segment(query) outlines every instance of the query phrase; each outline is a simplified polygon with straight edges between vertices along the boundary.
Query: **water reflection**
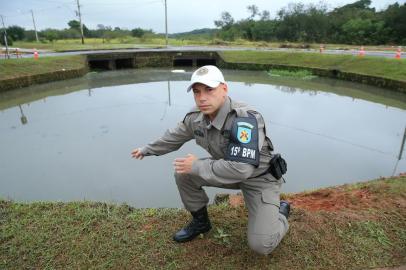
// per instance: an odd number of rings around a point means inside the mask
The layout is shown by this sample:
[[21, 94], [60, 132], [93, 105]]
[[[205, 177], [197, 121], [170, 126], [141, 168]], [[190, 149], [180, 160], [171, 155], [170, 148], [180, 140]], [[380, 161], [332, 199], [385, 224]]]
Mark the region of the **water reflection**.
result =
[[[82, 78], [32, 87], [0, 94], [0, 139], [1, 143], [0, 160], [0, 196], [21, 200], [78, 200], [83, 199], [124, 202], [140, 207], [179, 207], [180, 202], [173, 178], [172, 159], [192, 153], [202, 157], [209, 155], [190, 141], [177, 152], [166, 156], [145, 158], [142, 162], [131, 160], [129, 153], [134, 147], [143, 145], [158, 137], [167, 129], [177, 124], [194, 104], [193, 96], [185, 92], [191, 72], [177, 73], [159, 70], [133, 70], [90, 74]], [[392, 175], [406, 171], [406, 162], [403, 154], [406, 111], [406, 95], [371, 87], [320, 78], [308, 81], [271, 78], [265, 72], [225, 71], [225, 76], [229, 83], [230, 95], [237, 100], [243, 100], [255, 106], [263, 115], [267, 124], [267, 129], [278, 151], [284, 153], [288, 162], [287, 183], [284, 188], [285, 193]], [[217, 189], [209, 189], [209, 195], [213, 196]]]
[[18, 105], [21, 113], [21, 115], [20, 119], [22, 124], [24, 125], [28, 123], [27, 117], [24, 115], [21, 105]]
[[394, 168], [392, 175], [392, 176], [396, 175], [397, 169], [400, 161], [401, 161], [404, 150], [406, 138], [406, 126], [405, 128], [402, 141], [401, 144], [398, 156], [397, 161]]

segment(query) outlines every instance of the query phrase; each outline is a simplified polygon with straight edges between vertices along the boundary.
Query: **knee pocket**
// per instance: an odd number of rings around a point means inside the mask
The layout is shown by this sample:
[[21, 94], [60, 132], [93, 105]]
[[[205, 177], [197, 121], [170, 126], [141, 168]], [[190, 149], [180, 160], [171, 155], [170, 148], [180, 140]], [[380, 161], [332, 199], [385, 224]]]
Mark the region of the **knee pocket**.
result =
[[280, 203], [280, 196], [279, 191], [272, 188], [268, 188], [268, 189], [263, 190], [261, 196], [263, 204], [264, 203], [271, 204], [277, 206], [279, 209]]
[[271, 235], [253, 234], [248, 236], [248, 244], [251, 249], [255, 252], [262, 255], [269, 255], [278, 245], [280, 241], [280, 235], [277, 233]]

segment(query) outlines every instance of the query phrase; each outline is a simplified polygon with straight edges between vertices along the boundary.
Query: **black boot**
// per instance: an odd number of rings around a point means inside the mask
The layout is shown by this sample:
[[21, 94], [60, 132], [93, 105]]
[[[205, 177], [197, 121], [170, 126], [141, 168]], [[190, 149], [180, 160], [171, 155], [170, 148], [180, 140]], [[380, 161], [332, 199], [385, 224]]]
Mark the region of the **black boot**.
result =
[[206, 206], [202, 208], [195, 212], [191, 212], [191, 213], [193, 217], [192, 221], [185, 227], [179, 231], [173, 236], [173, 240], [177, 242], [186, 242], [192, 240], [199, 235], [199, 234], [208, 232], [211, 228], [211, 224], [208, 215]]
[[279, 213], [283, 214], [286, 218], [286, 220], [289, 216], [290, 210], [290, 206], [289, 202], [285, 201], [280, 201], [280, 206]]

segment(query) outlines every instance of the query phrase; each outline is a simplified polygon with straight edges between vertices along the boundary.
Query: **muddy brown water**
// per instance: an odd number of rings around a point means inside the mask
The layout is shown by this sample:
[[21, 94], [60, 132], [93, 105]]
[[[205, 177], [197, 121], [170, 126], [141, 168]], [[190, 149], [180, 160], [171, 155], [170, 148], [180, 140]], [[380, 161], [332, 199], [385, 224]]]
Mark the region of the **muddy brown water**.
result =
[[[0, 94], [0, 197], [21, 201], [60, 201], [87, 200], [120, 203], [124, 202], [137, 207], [182, 207], [173, 177], [172, 160], [190, 153], [203, 157], [209, 155], [192, 141], [185, 144], [179, 151], [159, 157], [148, 157], [140, 161], [131, 159], [130, 153], [133, 148], [143, 145], [160, 136], [168, 128], [175, 126], [194, 104], [192, 95], [185, 90], [192, 71], [188, 70], [181, 73], [173, 72], [169, 69], [145, 69], [90, 73], [82, 78], [30, 87]], [[224, 74], [229, 85], [230, 97], [251, 104], [262, 113], [267, 123], [267, 129], [277, 151], [282, 153], [288, 162], [288, 171], [282, 192], [294, 192], [394, 175], [406, 171], [405, 150], [400, 161], [398, 157], [406, 122], [406, 95], [391, 91], [352, 83], [320, 78], [308, 80], [291, 78], [271, 77], [265, 72], [225, 70]], [[207, 188], [212, 199], [214, 194], [226, 190]]]

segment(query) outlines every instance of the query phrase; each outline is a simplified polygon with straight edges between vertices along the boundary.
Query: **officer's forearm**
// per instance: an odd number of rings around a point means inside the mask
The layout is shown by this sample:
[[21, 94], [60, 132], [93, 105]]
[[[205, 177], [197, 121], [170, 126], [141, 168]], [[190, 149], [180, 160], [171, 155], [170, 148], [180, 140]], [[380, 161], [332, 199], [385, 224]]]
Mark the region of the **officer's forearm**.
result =
[[194, 161], [192, 168], [191, 174], [199, 176], [206, 180], [209, 179], [227, 179], [244, 180], [250, 177], [253, 173], [255, 167], [252, 165], [244, 163], [232, 161], [228, 161], [223, 159], [218, 160], [208, 159], [200, 159]]
[[181, 147], [183, 143], [174, 142], [166, 141], [162, 139], [159, 139], [155, 141], [150, 143], [141, 149], [142, 154], [145, 156], [149, 156], [153, 155], [158, 156], [163, 155], [176, 150], [180, 148]]
[[162, 137], [150, 143], [141, 149], [142, 153], [146, 156], [155, 155], [159, 156], [179, 149], [183, 144], [193, 138], [193, 136], [183, 123], [179, 123], [175, 128], [167, 130]]

